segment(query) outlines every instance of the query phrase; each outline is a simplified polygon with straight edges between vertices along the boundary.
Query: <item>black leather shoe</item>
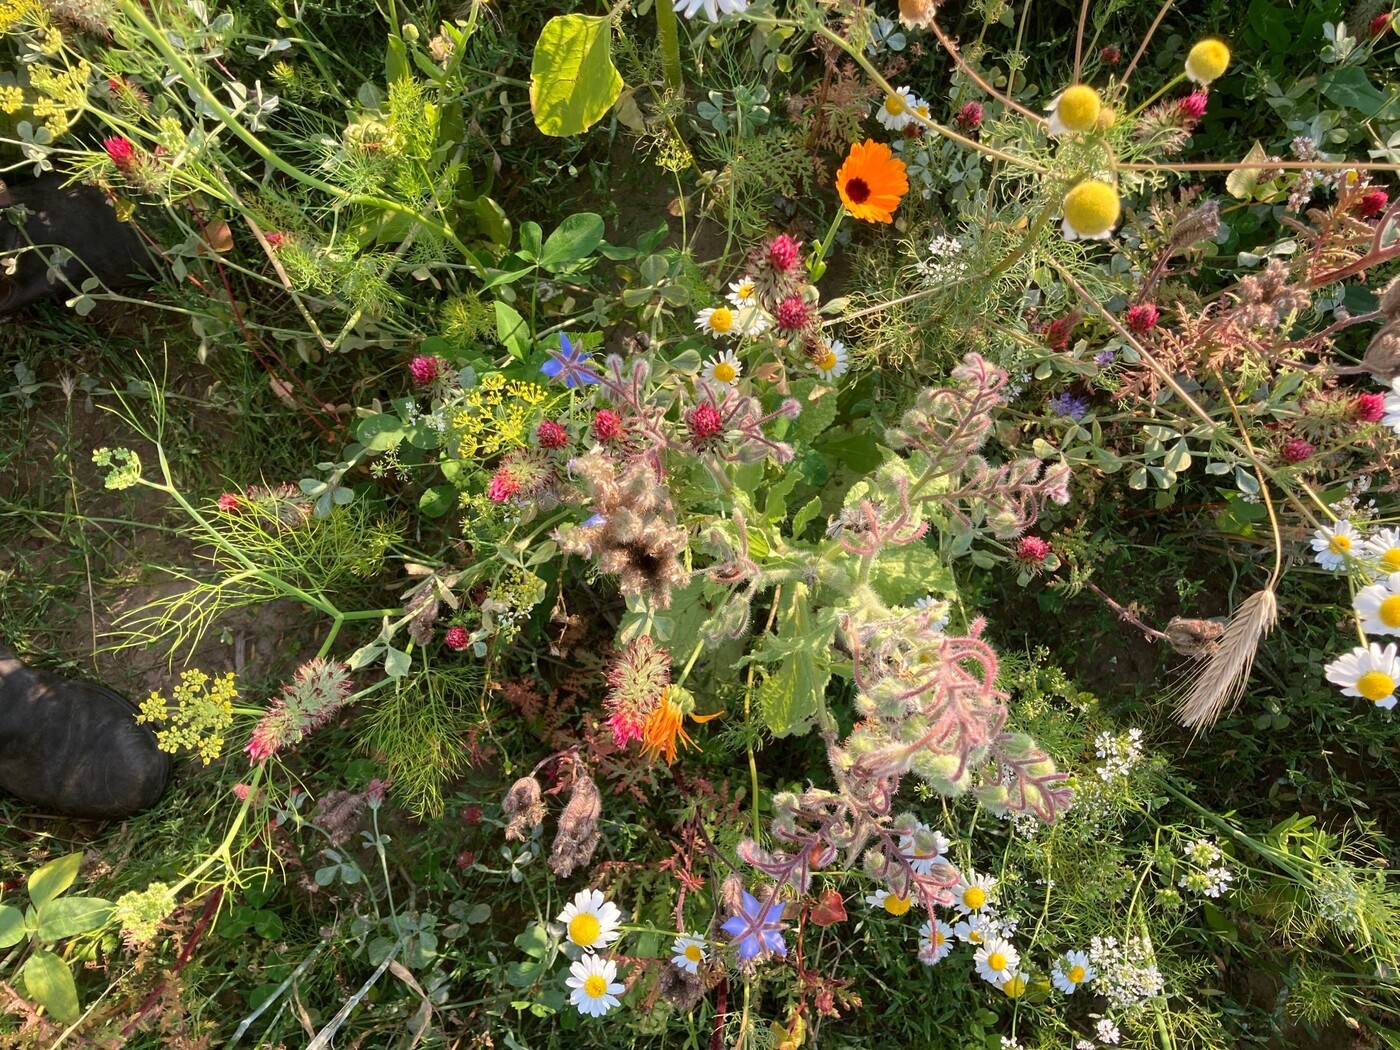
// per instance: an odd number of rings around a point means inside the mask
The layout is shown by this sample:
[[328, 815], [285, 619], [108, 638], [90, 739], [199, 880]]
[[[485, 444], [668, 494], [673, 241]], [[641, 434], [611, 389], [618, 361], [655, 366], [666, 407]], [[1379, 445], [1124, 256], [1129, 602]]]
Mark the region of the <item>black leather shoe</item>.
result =
[[122, 819], [156, 804], [164, 791], [170, 771], [170, 757], [158, 749], [154, 731], [135, 722], [136, 710], [128, 700], [99, 683], [70, 680], [47, 671], [30, 669], [8, 649], [0, 646], [0, 788], [45, 811], [84, 818]]

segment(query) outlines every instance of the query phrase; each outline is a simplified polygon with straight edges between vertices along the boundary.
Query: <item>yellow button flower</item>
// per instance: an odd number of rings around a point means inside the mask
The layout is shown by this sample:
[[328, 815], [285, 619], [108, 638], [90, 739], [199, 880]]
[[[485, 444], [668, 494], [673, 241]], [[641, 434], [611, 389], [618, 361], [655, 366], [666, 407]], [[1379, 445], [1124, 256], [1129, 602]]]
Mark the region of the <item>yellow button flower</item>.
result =
[[1107, 239], [1120, 216], [1121, 204], [1117, 191], [1109, 184], [1097, 179], [1087, 179], [1074, 186], [1066, 195], [1063, 205], [1063, 232], [1066, 239]]
[[1207, 38], [1194, 45], [1189, 53], [1185, 63], [1186, 75], [1193, 82], [1204, 86], [1219, 78], [1227, 69], [1230, 59], [1230, 50], [1223, 41], [1213, 38]]
[[1093, 88], [1086, 85], [1075, 85], [1066, 89], [1052, 103], [1048, 129], [1048, 134], [1053, 137], [1071, 133], [1081, 133], [1093, 130], [1097, 127], [1102, 105], [1099, 93]]

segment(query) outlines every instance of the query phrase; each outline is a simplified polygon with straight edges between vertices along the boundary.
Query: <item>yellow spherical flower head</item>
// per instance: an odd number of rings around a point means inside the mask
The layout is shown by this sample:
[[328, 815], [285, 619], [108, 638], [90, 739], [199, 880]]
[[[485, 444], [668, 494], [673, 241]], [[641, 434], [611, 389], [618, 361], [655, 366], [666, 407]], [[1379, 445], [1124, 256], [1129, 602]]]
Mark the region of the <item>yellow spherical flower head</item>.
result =
[[1185, 65], [1186, 75], [1192, 82], [1202, 85], [1207, 85], [1222, 75], [1227, 69], [1230, 59], [1230, 50], [1222, 40], [1209, 38], [1196, 43], [1189, 52]]
[[1052, 104], [1047, 134], [1054, 136], [1092, 131], [1097, 128], [1102, 106], [1101, 98], [1095, 89], [1086, 85], [1075, 85], [1065, 90]]
[[1066, 195], [1063, 205], [1063, 231], [1066, 239], [1107, 239], [1120, 216], [1121, 204], [1116, 188], [1098, 179], [1087, 179], [1074, 186]]
[[905, 163], [894, 156], [889, 145], [867, 140], [852, 146], [836, 177], [838, 193], [843, 204], [853, 217], [864, 221], [892, 223], [893, 212], [909, 189]]

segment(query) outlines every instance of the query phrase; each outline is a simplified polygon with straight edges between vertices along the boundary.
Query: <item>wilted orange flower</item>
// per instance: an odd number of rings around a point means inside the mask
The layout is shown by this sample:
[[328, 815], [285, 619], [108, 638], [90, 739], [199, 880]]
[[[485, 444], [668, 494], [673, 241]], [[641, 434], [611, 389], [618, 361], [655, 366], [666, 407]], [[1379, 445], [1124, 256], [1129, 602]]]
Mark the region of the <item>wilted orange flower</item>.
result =
[[902, 197], [908, 192], [909, 186], [904, 161], [894, 157], [888, 145], [867, 139], [864, 143], [854, 144], [836, 176], [836, 184], [842, 203], [855, 218], [870, 222], [890, 223]]
[[699, 717], [686, 708], [694, 705], [688, 702], [685, 707], [673, 699], [669, 688], [646, 718], [642, 726], [643, 754], [649, 758], [663, 757], [668, 765], [674, 763], [679, 743], [688, 749], [701, 750], [684, 730], [683, 722], [687, 714], [696, 723], [704, 723], [720, 715], [722, 711]]

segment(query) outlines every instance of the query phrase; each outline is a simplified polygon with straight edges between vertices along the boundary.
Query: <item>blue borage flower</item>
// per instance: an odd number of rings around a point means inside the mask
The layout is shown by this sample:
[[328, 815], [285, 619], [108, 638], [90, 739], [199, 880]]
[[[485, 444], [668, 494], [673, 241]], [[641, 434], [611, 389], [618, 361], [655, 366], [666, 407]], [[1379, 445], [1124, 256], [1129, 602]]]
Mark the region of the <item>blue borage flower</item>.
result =
[[771, 902], [764, 905], [745, 889], [740, 911], [724, 923], [720, 929], [731, 937], [731, 943], [738, 947], [741, 960], [748, 961], [765, 951], [772, 951], [780, 955], [786, 955], [786, 946], [781, 932], [783, 928], [781, 924], [784, 907], [783, 902]]
[[593, 369], [591, 357], [580, 348], [576, 348], [565, 334], [560, 333], [561, 352], [553, 355], [539, 370], [551, 379], [562, 379], [566, 388], [573, 389], [586, 384], [597, 384], [601, 379]]

